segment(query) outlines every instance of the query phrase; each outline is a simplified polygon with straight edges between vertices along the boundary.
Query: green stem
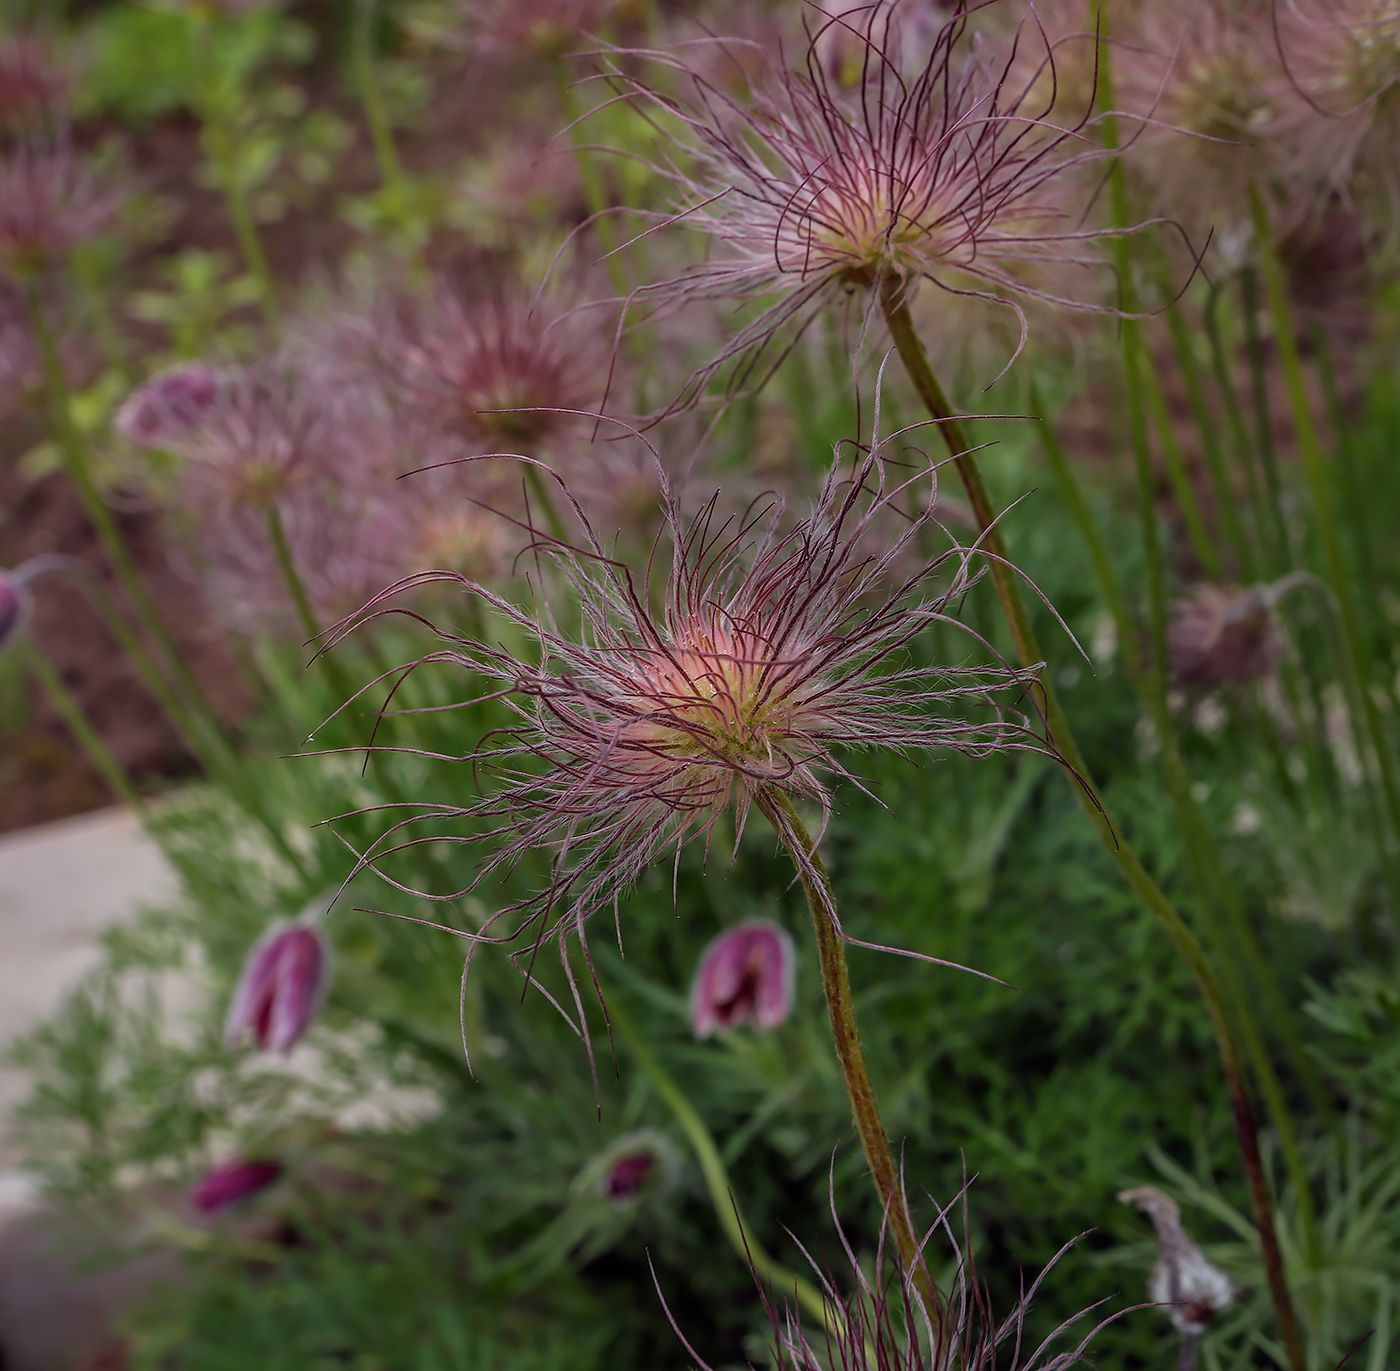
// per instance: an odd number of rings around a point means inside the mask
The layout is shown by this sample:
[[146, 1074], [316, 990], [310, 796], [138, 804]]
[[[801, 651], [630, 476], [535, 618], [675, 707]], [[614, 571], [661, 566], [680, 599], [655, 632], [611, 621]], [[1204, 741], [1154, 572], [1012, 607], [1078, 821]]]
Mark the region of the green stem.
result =
[[267, 323], [274, 332], [280, 330], [281, 319], [275, 284], [237, 167], [233, 137], [226, 118], [227, 94], [220, 87], [211, 59], [210, 17], [196, 10], [194, 20], [195, 71], [199, 94], [200, 115], [204, 126], [204, 140], [245, 263], [257, 286], [262, 310]]
[[40, 349], [53, 434], [68, 475], [88, 519], [141, 624], [160, 649], [191, 707], [187, 710], [137, 636], [115, 610], [107, 615], [109, 624], [138, 672], [193, 750], [208, 766], [214, 759], [225, 760], [228, 754], [206, 696], [184, 662], [145, 586], [93, 474], [88, 449], [74, 419], [66, 380], [36, 283], [30, 289], [31, 321]]
[[1190, 333], [1180, 303], [1167, 310], [1166, 319], [1178, 367], [1209, 472], [1219, 520], [1233, 549], [1241, 578], [1247, 581], [1254, 579], [1254, 558], [1238, 516], [1235, 495], [1228, 476], [1214, 421], [1208, 408]]
[[593, 151], [587, 144], [580, 122], [583, 115], [563, 59], [555, 58], [553, 64], [560, 103], [569, 129], [587, 207], [591, 216], [593, 229], [604, 251], [609, 279], [615, 293], [622, 299], [628, 298], [630, 291], [625, 264], [616, 250], [620, 244], [609, 213], [610, 205]]
[[1219, 310], [1222, 294], [1217, 283], [1211, 287], [1203, 317], [1210, 347], [1212, 372], [1222, 403], [1236, 456], [1245, 475], [1258, 553], [1251, 576], [1269, 562], [1269, 526], [1252, 444], [1231, 376], [1219, 319]]
[[[1198, 985], [1212, 1022], [1227, 1081], [1247, 1181], [1272, 1296], [1293, 1371], [1306, 1371], [1300, 1332], [1288, 1288], [1239, 1054], [1220, 987], [1200, 942], [1112, 824], [1093, 793], [1090, 773], [1051, 684], [1042, 677], [1038, 684], [1052, 741], [1069, 769], [1079, 801], [1121, 873], [1161, 925]], [[895, 282], [887, 282], [880, 299], [887, 324], [911, 382], [940, 428], [963, 482], [990, 559], [990, 571], [1021, 662], [1029, 669], [1045, 662], [995, 520], [997, 515], [968, 442], [934, 374], [913, 323], [902, 288]]]
[[144, 820], [145, 804], [103, 739], [87, 718], [79, 702], [67, 688], [61, 676], [37, 642], [32, 637], [20, 647], [24, 660], [68, 728], [119, 801]]
[[1242, 308], [1251, 381], [1251, 394], [1255, 412], [1256, 448], [1263, 473], [1266, 496], [1265, 506], [1274, 543], [1273, 574], [1282, 574], [1293, 564], [1275, 457], [1271, 413], [1268, 394], [1267, 366], [1258, 324], [1257, 284], [1253, 270], [1247, 269], [1241, 275]]
[[842, 939], [829, 880], [814, 840], [787, 795], [774, 787], [764, 787], [755, 802], [774, 827], [788, 851], [799, 874], [813, 924], [833, 1040], [857, 1130], [890, 1232], [894, 1236], [904, 1271], [910, 1274], [932, 1327], [941, 1327], [942, 1302], [925, 1263], [913, 1226], [901, 1180], [892, 1155], [861, 1044]]
[[695, 1153], [714, 1209], [726, 1236], [742, 1260], [751, 1265], [756, 1274], [778, 1288], [790, 1292], [832, 1332], [833, 1311], [827, 1299], [811, 1283], [792, 1272], [766, 1252], [746, 1224], [716, 1144], [698, 1111], [656, 1058], [615, 998], [609, 1003], [609, 1017], [641, 1067], [682, 1128]]
[[[1393, 831], [1400, 838], [1400, 794], [1392, 754], [1378, 707], [1366, 686], [1370, 673], [1362, 623], [1342, 545], [1330, 481], [1312, 414], [1294, 334], [1283, 273], [1273, 250], [1266, 208], [1257, 187], [1251, 187], [1251, 203], [1257, 248], [1274, 325], [1278, 350], [1306, 479], [1315, 510], [1328, 581], [1338, 604], [1346, 649], [1339, 664], [1360, 753], [1379, 771], [1380, 785]], [[1363, 723], [1371, 745], [1369, 750], [1362, 745]]]
[[[1208, 531], [1172, 420], [1150, 350], [1139, 340], [1136, 350], [1140, 374], [1139, 385], [1155, 422], [1169, 476], [1200, 566], [1209, 579], [1218, 580], [1222, 572], [1219, 555]], [[1131, 320], [1123, 324], [1124, 345], [1126, 349], [1129, 329], [1135, 328]]]
[[374, 34], [373, 27], [375, 0], [356, 0], [352, 34], [353, 62], [356, 82], [376, 156], [382, 184], [398, 208], [402, 209], [406, 201], [404, 176], [374, 68]]

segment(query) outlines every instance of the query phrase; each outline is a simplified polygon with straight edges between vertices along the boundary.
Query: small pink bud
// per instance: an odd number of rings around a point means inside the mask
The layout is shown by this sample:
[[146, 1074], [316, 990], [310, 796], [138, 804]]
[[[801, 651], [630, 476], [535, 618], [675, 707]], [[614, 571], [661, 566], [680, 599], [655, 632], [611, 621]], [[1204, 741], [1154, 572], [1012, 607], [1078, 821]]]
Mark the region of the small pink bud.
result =
[[599, 1180], [599, 1192], [605, 1198], [621, 1204], [626, 1204], [635, 1199], [657, 1164], [657, 1156], [648, 1150], [623, 1155], [614, 1162]]
[[324, 983], [327, 959], [324, 939], [314, 928], [304, 924], [277, 925], [255, 946], [246, 963], [229, 1011], [225, 1041], [233, 1048], [251, 1031], [260, 1050], [288, 1053], [304, 1033], [317, 1008]]
[[159, 448], [189, 433], [215, 405], [219, 395], [219, 379], [214, 370], [200, 362], [174, 368], [156, 375], [130, 395], [117, 412], [115, 422], [119, 432], [131, 443], [146, 448]]
[[0, 654], [18, 640], [28, 617], [29, 603], [28, 595], [21, 584], [8, 574], [0, 573]]
[[759, 1031], [771, 1030], [785, 1021], [791, 1012], [794, 991], [795, 955], [792, 940], [785, 930], [770, 921], [756, 920], [736, 926], [716, 938], [703, 953], [692, 987], [690, 1003], [692, 1025], [696, 1038], [707, 1038], [718, 1028], [732, 1028], [750, 1020]]
[[219, 1213], [264, 1190], [274, 1183], [282, 1173], [281, 1165], [274, 1162], [241, 1161], [221, 1165], [210, 1170], [190, 1192], [190, 1201], [200, 1212], [209, 1215]]

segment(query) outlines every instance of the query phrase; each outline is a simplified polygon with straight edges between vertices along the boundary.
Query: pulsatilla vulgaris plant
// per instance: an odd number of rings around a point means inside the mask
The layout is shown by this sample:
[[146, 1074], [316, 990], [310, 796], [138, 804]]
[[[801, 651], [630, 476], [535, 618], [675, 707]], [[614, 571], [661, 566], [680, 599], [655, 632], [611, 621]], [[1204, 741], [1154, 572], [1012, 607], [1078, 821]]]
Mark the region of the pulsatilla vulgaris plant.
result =
[[[687, 522], [669, 492], [664, 499], [671, 558], [658, 614], [626, 566], [607, 555], [576, 503], [572, 511], [586, 532], [580, 548], [537, 534], [534, 549], [558, 572], [537, 585], [538, 604], [527, 609], [459, 575], [432, 571], [394, 585], [358, 616], [373, 616], [391, 597], [429, 581], [455, 581], [534, 642], [531, 660], [458, 637], [423, 661], [456, 664], [487, 684], [482, 699], [506, 699], [519, 722], [485, 742], [473, 760], [488, 793], [470, 805], [431, 805], [434, 821], [455, 816], [470, 823], [465, 840], [485, 851], [476, 882], [513, 868], [530, 853], [552, 853], [552, 877], [540, 891], [490, 918], [469, 942], [502, 945], [521, 960], [556, 942], [573, 990], [577, 1032], [587, 1041], [582, 1001], [569, 966], [568, 935], [583, 943], [586, 918], [620, 898], [650, 862], [698, 837], [709, 841], [722, 814], [733, 810], [737, 843], [755, 806], [772, 822], [796, 865], [813, 915], [835, 1041], [863, 1143], [905, 1263], [917, 1264], [915, 1244], [860, 1047], [845, 966], [844, 934], [816, 845], [793, 802], [830, 812], [832, 779], [850, 777], [841, 755], [855, 748], [949, 749], [978, 755], [1010, 747], [1046, 748], [1031, 719], [1015, 707], [1034, 671], [923, 662], [914, 640], [940, 623], [965, 630], [952, 613], [976, 579], [981, 550], [955, 545], [932, 555], [920, 550], [936, 534], [936, 467], [892, 481], [878, 443], [847, 467], [837, 457], [807, 516], [789, 523], [776, 499], [724, 520], [713, 502]], [[556, 588], [563, 582], [579, 615], [579, 631], [565, 629]], [[396, 828], [360, 858], [369, 867], [402, 838]]]
[[[1029, 12], [1016, 41], [998, 57], [967, 35], [967, 6], [936, 30], [923, 65], [900, 60], [892, 5], [870, 5], [832, 18], [816, 7], [803, 68], [791, 71], [779, 62], [751, 82], [751, 96], [736, 99], [673, 53], [645, 54], [694, 90], [685, 104], [618, 70], [613, 78], [641, 109], [658, 105], [682, 129], [669, 165], [661, 170], [681, 191], [674, 220], [715, 240], [714, 258], [675, 279], [642, 287], [636, 295], [671, 305], [709, 299], [764, 302], [764, 309], [692, 378], [686, 394], [693, 399], [729, 364], [735, 364], [733, 383], [740, 384], [833, 301], [860, 292], [870, 312], [880, 300], [907, 299], [918, 282], [1005, 305], [1026, 325], [1019, 296], [1070, 306], [1095, 305], [1063, 274], [1088, 272], [1097, 265], [1085, 252], [1104, 231], [1083, 227], [1064, 196], [1066, 175], [1109, 155], [1085, 135], [1089, 112], [1062, 123], [1055, 118], [1054, 49]], [[829, 73], [821, 55], [834, 29], [862, 54], [862, 80], [847, 88]], [[1017, 48], [1038, 42], [1039, 58], [1027, 64]], [[722, 51], [737, 40], [718, 39]]]

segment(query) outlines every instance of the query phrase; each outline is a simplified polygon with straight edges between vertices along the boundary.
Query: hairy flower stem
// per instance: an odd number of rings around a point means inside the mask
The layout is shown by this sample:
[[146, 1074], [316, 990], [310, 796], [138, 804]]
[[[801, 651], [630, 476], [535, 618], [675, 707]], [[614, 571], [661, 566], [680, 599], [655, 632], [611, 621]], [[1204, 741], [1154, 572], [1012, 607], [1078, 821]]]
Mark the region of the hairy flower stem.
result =
[[79, 702], [68, 689], [59, 673], [37, 642], [31, 638], [20, 646], [23, 659], [67, 727], [118, 800], [144, 821], [145, 806], [142, 798], [100, 735], [87, 718]]
[[646, 1045], [645, 1040], [615, 998], [609, 1004], [608, 1017], [686, 1135], [696, 1155], [714, 1210], [729, 1242], [754, 1273], [784, 1292], [789, 1292], [831, 1332], [835, 1314], [819, 1290], [769, 1255], [746, 1225], [721, 1156], [713, 1138], [698, 1111]]
[[[1088, 768], [1051, 684], [1042, 678], [1037, 687], [1053, 743], [1071, 771], [1077, 796], [1101, 840], [1129, 883], [1161, 925], [1199, 987], [1213, 1025], [1226, 1076], [1242, 1156], [1270, 1288], [1293, 1371], [1305, 1371], [1301, 1336], [1286, 1279], [1240, 1056], [1221, 987], [1199, 941], [1101, 809], [1091, 790]], [[939, 426], [960, 475], [991, 560], [992, 577], [1020, 660], [1029, 668], [1045, 661], [996, 524], [997, 513], [964, 433], [930, 365], [916, 332], [901, 283], [886, 281], [880, 300], [893, 340], [916, 391]]]
[[844, 947], [836, 919], [834, 897], [816, 844], [787, 795], [772, 786], [759, 791], [755, 802], [777, 831], [799, 873], [813, 924], [834, 1045], [856, 1126], [890, 1231], [895, 1238], [904, 1270], [910, 1273], [931, 1325], [941, 1327], [942, 1303], [922, 1255], [863, 1054], [850, 985]]

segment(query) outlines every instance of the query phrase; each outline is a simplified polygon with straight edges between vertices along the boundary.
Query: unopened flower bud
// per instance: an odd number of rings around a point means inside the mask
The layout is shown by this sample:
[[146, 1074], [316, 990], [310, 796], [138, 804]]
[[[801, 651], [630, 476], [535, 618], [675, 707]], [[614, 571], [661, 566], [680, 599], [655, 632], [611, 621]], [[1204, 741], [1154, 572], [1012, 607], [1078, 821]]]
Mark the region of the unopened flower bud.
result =
[[279, 1163], [262, 1161], [239, 1161], [212, 1168], [190, 1192], [190, 1201], [202, 1214], [211, 1215], [219, 1213], [265, 1190], [281, 1176], [282, 1168]]
[[153, 377], [131, 394], [116, 413], [115, 423], [118, 431], [131, 443], [144, 448], [160, 448], [189, 433], [214, 406], [219, 396], [219, 379], [213, 369], [202, 363], [195, 363], [167, 370]]
[[1179, 1206], [1162, 1191], [1151, 1185], [1123, 1191], [1117, 1196], [1123, 1202], [1133, 1204], [1148, 1215], [1156, 1229], [1160, 1247], [1160, 1255], [1149, 1279], [1148, 1294], [1151, 1301], [1169, 1306], [1172, 1323], [1183, 1336], [1198, 1336], [1219, 1311], [1229, 1306], [1233, 1299], [1233, 1283], [1225, 1273], [1208, 1261], [1180, 1224]]
[[615, 1160], [599, 1180], [599, 1192], [603, 1197], [621, 1204], [629, 1203], [637, 1197], [650, 1174], [656, 1168], [657, 1160], [655, 1154], [649, 1151], [639, 1151], [621, 1156]]
[[246, 963], [229, 1011], [225, 1041], [233, 1048], [251, 1031], [260, 1050], [288, 1053], [304, 1033], [319, 1004], [328, 960], [324, 940], [314, 927], [304, 924], [278, 925], [257, 944]]
[[1212, 689], [1228, 682], [1245, 682], [1258, 679], [1272, 671], [1282, 655], [1283, 641], [1272, 606], [1272, 597], [1268, 587], [1239, 588], [1202, 586], [1174, 606], [1168, 633], [1168, 654], [1173, 685], [1182, 688]]
[[696, 1038], [707, 1038], [718, 1028], [733, 1028], [750, 1020], [759, 1031], [771, 1030], [785, 1021], [792, 1010], [796, 959], [791, 938], [783, 928], [771, 922], [760, 920], [737, 925], [713, 941], [703, 953], [692, 987], [690, 1002], [692, 1028]]

